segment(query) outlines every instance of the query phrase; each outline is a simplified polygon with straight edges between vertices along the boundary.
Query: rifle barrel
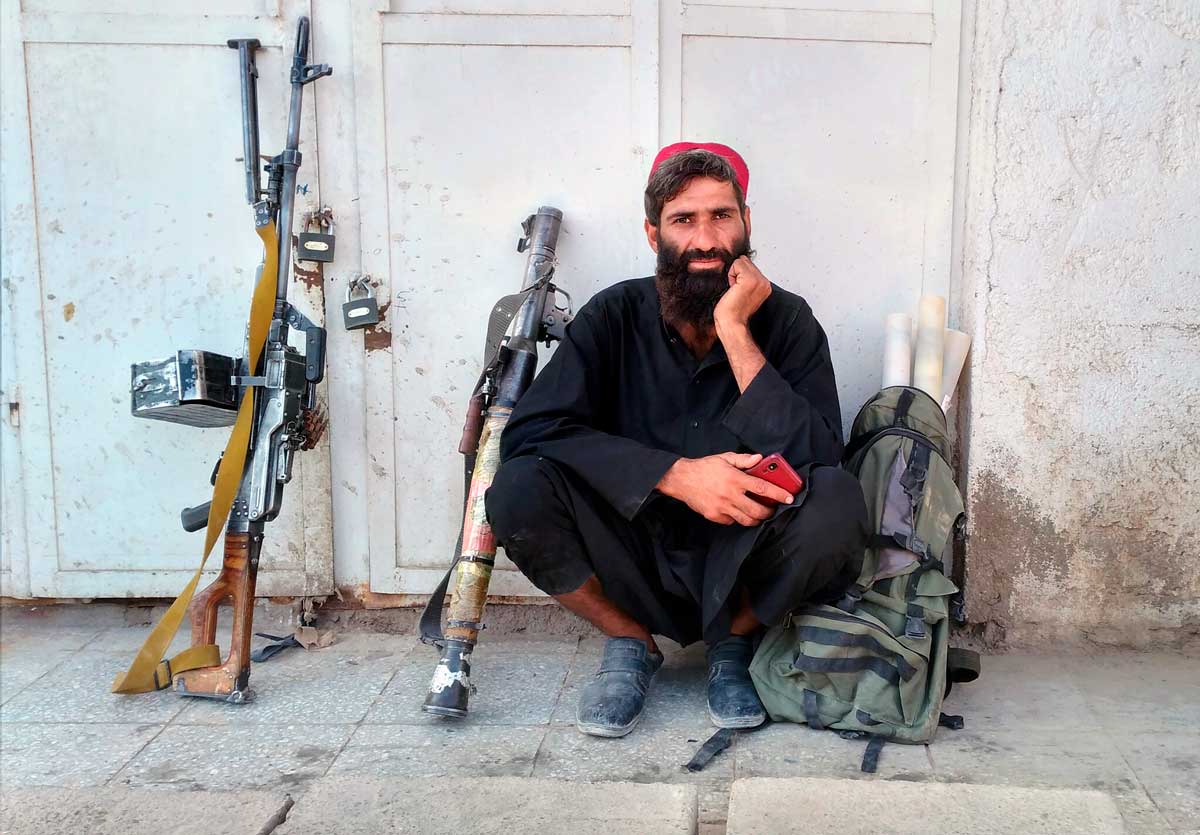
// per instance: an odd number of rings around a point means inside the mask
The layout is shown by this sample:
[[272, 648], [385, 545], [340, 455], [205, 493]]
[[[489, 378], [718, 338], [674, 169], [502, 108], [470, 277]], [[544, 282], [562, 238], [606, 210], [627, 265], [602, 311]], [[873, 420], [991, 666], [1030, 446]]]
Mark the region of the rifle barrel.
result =
[[238, 50], [242, 109], [243, 147], [247, 202], [252, 205], [258, 201], [261, 194], [259, 152], [259, 130], [257, 92], [257, 74], [255, 51], [262, 45], [258, 39], [232, 39], [227, 42], [227, 47]]

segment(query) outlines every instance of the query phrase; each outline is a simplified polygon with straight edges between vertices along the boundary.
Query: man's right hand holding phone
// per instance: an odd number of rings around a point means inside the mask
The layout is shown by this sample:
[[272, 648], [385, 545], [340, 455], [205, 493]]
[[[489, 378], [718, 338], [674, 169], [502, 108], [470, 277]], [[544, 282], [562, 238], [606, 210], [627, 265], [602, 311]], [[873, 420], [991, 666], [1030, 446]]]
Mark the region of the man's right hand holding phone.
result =
[[737, 524], [754, 527], [774, 515], [774, 507], [753, 498], [750, 494], [779, 503], [789, 504], [793, 502], [793, 495], [780, 487], [745, 472], [762, 461], [763, 455], [728, 452], [697, 459], [681, 458], [669, 469], [656, 486], [659, 492], [684, 502], [694, 511], [711, 521], [724, 525]]

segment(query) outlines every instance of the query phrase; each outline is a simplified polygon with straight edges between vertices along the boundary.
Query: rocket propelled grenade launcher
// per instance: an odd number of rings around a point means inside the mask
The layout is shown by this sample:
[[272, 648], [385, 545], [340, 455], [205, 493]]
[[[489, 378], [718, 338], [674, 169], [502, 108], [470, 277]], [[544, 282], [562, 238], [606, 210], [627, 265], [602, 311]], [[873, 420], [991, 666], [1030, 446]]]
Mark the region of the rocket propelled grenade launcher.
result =
[[[460, 547], [451, 568], [430, 601], [421, 620], [422, 640], [442, 647], [442, 656], [435, 670], [422, 710], [446, 717], [465, 717], [472, 688], [470, 681], [471, 657], [482, 624], [483, 611], [496, 554], [496, 542], [485, 513], [484, 496], [499, 466], [501, 434], [517, 401], [531, 384], [537, 367], [537, 343], [561, 339], [571, 318], [568, 299], [566, 308], [557, 306], [558, 289], [551, 283], [562, 213], [554, 207], [542, 207], [525, 221], [518, 251], [529, 253], [520, 293], [504, 297], [494, 305], [489, 320], [484, 369], [472, 395], [460, 450], [467, 458], [466, 474], [467, 488]], [[451, 577], [455, 582], [444, 636], [440, 628], [441, 608]]]
[[[173, 686], [177, 693], [239, 703], [249, 700], [250, 644], [255, 583], [265, 524], [278, 517], [285, 485], [291, 480], [294, 452], [314, 445], [326, 422], [315, 391], [324, 376], [326, 332], [287, 301], [296, 179], [302, 158], [298, 148], [303, 86], [333, 71], [327, 64], [308, 64], [309, 19], [300, 17], [290, 75], [291, 93], [285, 149], [266, 164], [267, 186], [262, 188], [255, 53], [261, 45], [257, 39], [229, 40], [228, 47], [237, 50], [240, 71], [246, 198], [254, 210], [255, 230], [264, 245], [242, 358], [189, 349], [163, 360], [132, 365], [132, 414], [192, 426], [234, 426], [232, 437], [213, 475], [213, 500], [182, 512], [185, 530], [208, 529], [205, 558], [226, 519], [223, 567], [217, 579], [188, 604], [200, 571], [148, 639], [128, 672], [118, 677], [113, 689], [118, 692], [141, 692]], [[223, 665], [215, 641], [217, 607], [228, 599], [235, 613], [229, 654]], [[185, 608], [192, 624], [192, 648], [168, 662], [159, 662]], [[288, 344], [291, 330], [304, 334], [304, 353]]]

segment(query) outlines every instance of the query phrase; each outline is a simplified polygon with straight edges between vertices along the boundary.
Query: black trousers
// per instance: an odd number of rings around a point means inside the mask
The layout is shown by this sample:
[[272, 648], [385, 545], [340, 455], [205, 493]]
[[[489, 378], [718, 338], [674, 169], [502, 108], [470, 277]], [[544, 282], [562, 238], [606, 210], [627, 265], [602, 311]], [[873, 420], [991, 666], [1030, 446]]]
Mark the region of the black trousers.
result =
[[838, 468], [818, 467], [807, 473], [806, 486], [793, 505], [780, 507], [772, 518], [755, 527], [713, 524], [674, 499], [657, 496], [628, 521], [573, 472], [547, 459], [524, 455], [502, 464], [485, 498], [488, 516], [498, 542], [531, 583], [551, 596], [575, 591], [595, 574], [606, 596], [651, 631], [685, 645], [701, 638], [710, 643], [727, 636], [744, 588], [757, 619], [770, 626], [781, 622], [788, 613], [807, 603], [834, 600], [857, 578], [868, 536], [865, 501], [857, 479]]

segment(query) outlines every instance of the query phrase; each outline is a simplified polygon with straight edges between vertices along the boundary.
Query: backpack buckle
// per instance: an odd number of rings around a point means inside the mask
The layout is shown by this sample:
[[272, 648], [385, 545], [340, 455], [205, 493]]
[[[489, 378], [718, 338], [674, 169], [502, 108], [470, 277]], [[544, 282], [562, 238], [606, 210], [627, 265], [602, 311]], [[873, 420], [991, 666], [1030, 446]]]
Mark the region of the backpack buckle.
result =
[[922, 639], [926, 637], [925, 624], [923, 618], [909, 615], [906, 620], [905, 634], [907, 638]]
[[835, 606], [840, 610], [849, 614], [853, 612], [861, 601], [865, 590], [856, 585], [848, 589]]

